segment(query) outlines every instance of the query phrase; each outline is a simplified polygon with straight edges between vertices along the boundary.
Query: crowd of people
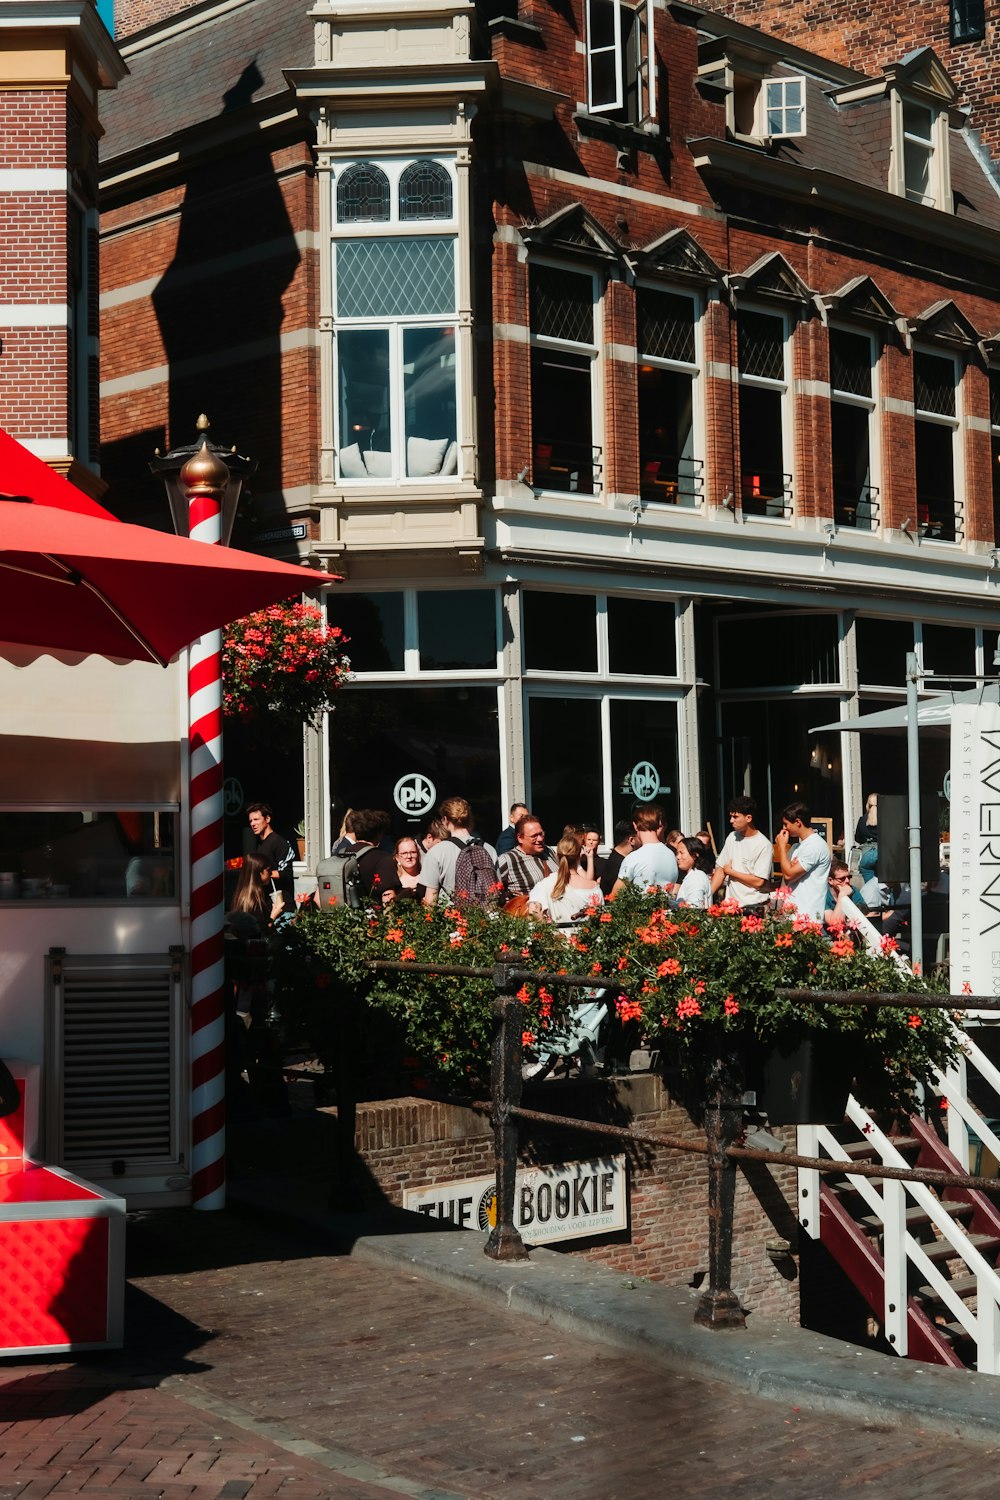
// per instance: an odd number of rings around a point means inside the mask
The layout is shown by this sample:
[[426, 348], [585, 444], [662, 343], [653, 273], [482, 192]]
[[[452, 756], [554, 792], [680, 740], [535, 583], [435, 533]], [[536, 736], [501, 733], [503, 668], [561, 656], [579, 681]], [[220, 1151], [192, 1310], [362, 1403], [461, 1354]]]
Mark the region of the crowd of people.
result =
[[[785, 806], [773, 842], [757, 825], [757, 804], [748, 796], [737, 797], [728, 805], [729, 832], [717, 852], [709, 828], [690, 835], [666, 827], [664, 809], [656, 803], [634, 804], [630, 818], [616, 823], [608, 852], [603, 855], [600, 829], [591, 823], [570, 823], [551, 841], [542, 822], [522, 801], [511, 805], [508, 821], [491, 844], [476, 834], [472, 807], [464, 797], [446, 797], [423, 834], [410, 832], [390, 843], [391, 818], [384, 809], [349, 809], [330, 857], [319, 866], [319, 904], [338, 900], [360, 908], [400, 901], [481, 906], [554, 923], [570, 931], [605, 901], [613, 901], [624, 887], [656, 888], [678, 906], [705, 909], [722, 900], [734, 901], [746, 915], [761, 914], [777, 897], [808, 919], [837, 927], [850, 910], [864, 909], [859, 873], [833, 855], [826, 838], [814, 829], [809, 808], [800, 801]], [[255, 803], [247, 812], [255, 847], [245, 856], [227, 922], [227, 932], [244, 946], [274, 942], [295, 913], [291, 846], [272, 828], [270, 807]], [[557, 1053], [525, 1064], [530, 1073], [551, 1066], [554, 1056], [599, 1059], [598, 1039], [608, 1013], [603, 994], [594, 993], [575, 1005]], [[248, 1028], [262, 997], [259, 982], [236, 980], [234, 1009]], [[862, 819], [865, 833], [877, 826], [873, 802]]]

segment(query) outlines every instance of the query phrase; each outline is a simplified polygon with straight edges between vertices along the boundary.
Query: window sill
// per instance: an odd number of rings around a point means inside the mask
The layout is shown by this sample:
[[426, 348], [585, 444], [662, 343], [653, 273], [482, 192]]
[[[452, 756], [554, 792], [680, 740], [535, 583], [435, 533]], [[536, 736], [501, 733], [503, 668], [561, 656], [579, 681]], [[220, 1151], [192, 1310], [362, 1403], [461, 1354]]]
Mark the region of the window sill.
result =
[[537, 48], [543, 45], [542, 29], [535, 24], [521, 19], [514, 15], [500, 15], [487, 23], [487, 32], [490, 37], [497, 36]]
[[621, 150], [634, 150], [647, 153], [654, 156], [670, 152], [669, 136], [660, 133], [658, 128], [651, 130], [632, 124], [617, 121], [583, 112], [576, 112], [573, 117], [579, 135], [603, 141]]

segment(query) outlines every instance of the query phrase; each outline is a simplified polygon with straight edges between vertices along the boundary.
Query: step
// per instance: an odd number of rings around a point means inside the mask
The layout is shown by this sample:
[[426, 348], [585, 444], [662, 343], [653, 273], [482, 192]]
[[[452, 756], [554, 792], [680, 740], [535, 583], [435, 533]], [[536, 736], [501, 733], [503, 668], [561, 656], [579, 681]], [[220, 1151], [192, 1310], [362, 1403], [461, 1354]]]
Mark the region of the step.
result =
[[[932, 1223], [927, 1211], [919, 1207], [910, 1207], [905, 1210], [905, 1223], [907, 1230]], [[882, 1221], [871, 1214], [864, 1214], [857, 1219], [859, 1226], [867, 1233], [880, 1233], [883, 1227]], [[948, 1211], [951, 1217], [957, 1220], [968, 1220], [974, 1212], [973, 1205], [957, 1203], [948, 1205]]]
[[[846, 1143], [843, 1148], [850, 1160], [880, 1160], [878, 1150], [875, 1144], [867, 1139]], [[902, 1153], [909, 1151], [918, 1152], [923, 1144], [918, 1138], [901, 1136], [889, 1138], [891, 1145], [898, 1151]]]
[[[921, 1248], [928, 1259], [935, 1263], [961, 1257], [958, 1251], [945, 1240], [937, 1240], [921, 1245]], [[978, 1233], [970, 1233], [967, 1237], [976, 1249], [988, 1257], [1000, 1247], [1000, 1236]]]
[[[963, 1300], [977, 1294], [978, 1284], [976, 1276], [970, 1275], [956, 1278], [949, 1281], [949, 1286], [953, 1293]], [[925, 1284], [915, 1289], [910, 1295], [925, 1303], [931, 1302], [936, 1303], [941, 1302], [940, 1294], [933, 1288]]]

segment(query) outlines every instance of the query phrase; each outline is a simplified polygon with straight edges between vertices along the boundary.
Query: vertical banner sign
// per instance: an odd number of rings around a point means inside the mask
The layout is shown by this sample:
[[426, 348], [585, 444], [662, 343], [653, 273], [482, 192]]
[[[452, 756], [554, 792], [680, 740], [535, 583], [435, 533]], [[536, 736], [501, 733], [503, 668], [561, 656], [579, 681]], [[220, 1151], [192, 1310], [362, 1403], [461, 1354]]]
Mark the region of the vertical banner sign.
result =
[[[1000, 704], [954, 705], [951, 714], [950, 946], [951, 992], [957, 996], [972, 994], [1000, 997]], [[992, 1014], [970, 1010], [969, 1016]]]

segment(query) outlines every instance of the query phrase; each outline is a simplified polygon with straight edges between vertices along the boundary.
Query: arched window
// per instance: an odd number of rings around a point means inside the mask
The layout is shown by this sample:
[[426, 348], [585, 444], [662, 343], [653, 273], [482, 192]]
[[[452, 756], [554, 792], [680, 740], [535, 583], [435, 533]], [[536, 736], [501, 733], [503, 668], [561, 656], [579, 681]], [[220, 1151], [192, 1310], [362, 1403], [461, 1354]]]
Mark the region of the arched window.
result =
[[399, 216], [401, 220], [430, 219], [449, 219], [453, 214], [453, 198], [451, 178], [446, 168], [434, 161], [420, 160], [408, 166], [401, 175], [399, 185]]
[[390, 185], [386, 174], [372, 163], [362, 162], [349, 167], [340, 178], [337, 188], [337, 213], [339, 222], [386, 221], [390, 218]]

